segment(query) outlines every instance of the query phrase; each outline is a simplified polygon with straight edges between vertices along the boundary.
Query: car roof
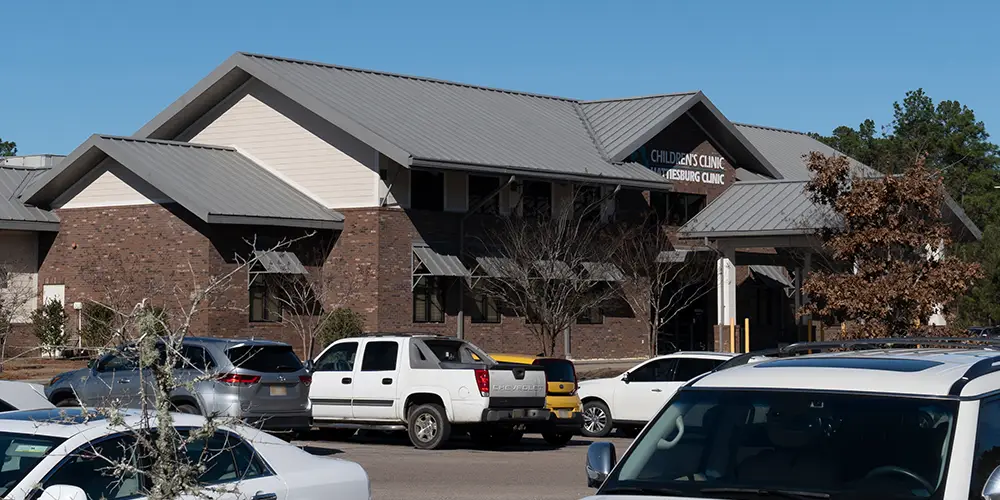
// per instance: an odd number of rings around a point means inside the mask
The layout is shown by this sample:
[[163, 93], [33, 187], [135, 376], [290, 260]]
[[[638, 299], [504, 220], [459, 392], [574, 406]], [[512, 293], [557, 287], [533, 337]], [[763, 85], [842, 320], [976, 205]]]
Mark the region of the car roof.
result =
[[[120, 410], [124, 417], [122, 421], [113, 425], [105, 414], [94, 409], [76, 408], [53, 408], [47, 409], [13, 411], [0, 413], [0, 432], [8, 432], [58, 437], [68, 439], [82, 432], [93, 431], [104, 434], [109, 434], [142, 427], [142, 412], [138, 410]], [[199, 427], [205, 425], [206, 419], [200, 415], [172, 414], [173, 425], [179, 427]]]
[[[788, 357], [766, 358], [752, 363], [721, 369], [695, 381], [690, 387], [703, 388], [741, 388], [839, 391], [898, 394], [944, 397], [965, 397], [1000, 390], [1000, 371], [993, 371], [1000, 363], [1000, 351], [988, 349], [896, 348], [840, 352], [829, 352]], [[982, 375], [973, 383], [967, 383], [977, 375]]]
[[221, 345], [230, 346], [239, 345], [262, 346], [290, 346], [290, 344], [283, 342], [261, 339], [222, 338], [204, 337], [185, 337], [183, 343], [200, 344]]
[[739, 355], [735, 353], [708, 351], [678, 351], [676, 352], [659, 356], [653, 359], [674, 358], [682, 357], [691, 358], [705, 358], [723, 360], [727, 360]]
[[17, 409], [46, 408], [52, 408], [53, 406], [44, 395], [44, 386], [40, 384], [17, 381], [0, 381], [0, 399]]

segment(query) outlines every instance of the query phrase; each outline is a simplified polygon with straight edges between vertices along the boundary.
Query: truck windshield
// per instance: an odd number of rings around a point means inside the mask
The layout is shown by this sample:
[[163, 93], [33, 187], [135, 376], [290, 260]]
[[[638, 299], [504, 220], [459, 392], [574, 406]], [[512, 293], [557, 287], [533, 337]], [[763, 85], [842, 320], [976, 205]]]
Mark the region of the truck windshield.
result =
[[954, 428], [957, 401], [820, 392], [755, 391], [682, 389], [635, 443], [600, 491], [679, 490], [692, 497], [748, 498], [748, 492], [763, 490], [828, 494], [832, 498], [941, 498]]

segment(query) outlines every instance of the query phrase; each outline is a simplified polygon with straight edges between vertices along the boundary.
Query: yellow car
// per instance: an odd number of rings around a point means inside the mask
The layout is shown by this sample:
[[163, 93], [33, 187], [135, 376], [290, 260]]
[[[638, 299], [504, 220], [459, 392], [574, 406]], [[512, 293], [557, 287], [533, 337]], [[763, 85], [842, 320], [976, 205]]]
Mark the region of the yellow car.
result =
[[575, 367], [571, 361], [564, 359], [529, 355], [507, 354], [489, 354], [493, 359], [501, 363], [507, 363], [533, 365], [540, 365], [544, 367], [547, 380], [547, 393], [546, 404], [551, 413], [549, 420], [539, 431], [547, 443], [557, 446], [563, 446], [569, 442], [573, 435], [580, 432], [583, 421], [580, 398], [577, 394], [577, 379]]

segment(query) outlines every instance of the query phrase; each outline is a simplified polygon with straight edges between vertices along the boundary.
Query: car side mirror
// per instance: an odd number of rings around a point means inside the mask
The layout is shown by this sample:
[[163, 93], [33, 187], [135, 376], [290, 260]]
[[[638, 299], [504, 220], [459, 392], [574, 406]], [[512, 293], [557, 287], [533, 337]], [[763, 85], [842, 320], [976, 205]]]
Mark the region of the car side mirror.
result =
[[627, 371], [622, 377], [622, 381], [627, 384], [630, 383], [630, 375]]
[[87, 500], [86, 493], [79, 486], [65, 485], [53, 485], [44, 489], [44, 490], [38, 498], [40, 500]]
[[986, 481], [982, 491], [982, 498], [986, 500], [1000, 500], [1000, 467], [995, 468]]
[[616, 460], [615, 446], [609, 442], [595, 442], [590, 445], [587, 452], [586, 466], [587, 482], [588, 487], [595, 488], [599, 488], [604, 482], [614, 467]]
[[311, 360], [306, 360], [303, 365], [306, 371], [312, 373], [314, 370], [315, 366], [313, 360], [309, 359]]

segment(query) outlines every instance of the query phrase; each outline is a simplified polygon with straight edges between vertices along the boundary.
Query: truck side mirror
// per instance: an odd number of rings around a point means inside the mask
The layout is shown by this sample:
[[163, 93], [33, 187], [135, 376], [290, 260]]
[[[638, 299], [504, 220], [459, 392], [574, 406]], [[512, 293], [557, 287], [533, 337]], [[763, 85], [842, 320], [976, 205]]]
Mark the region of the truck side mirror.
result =
[[982, 498], [986, 500], [1000, 500], [1000, 467], [996, 467], [985, 482], [982, 493]]
[[587, 483], [588, 487], [595, 488], [599, 488], [604, 482], [614, 467], [616, 460], [615, 446], [609, 442], [595, 442], [590, 445], [587, 452], [586, 465]]

